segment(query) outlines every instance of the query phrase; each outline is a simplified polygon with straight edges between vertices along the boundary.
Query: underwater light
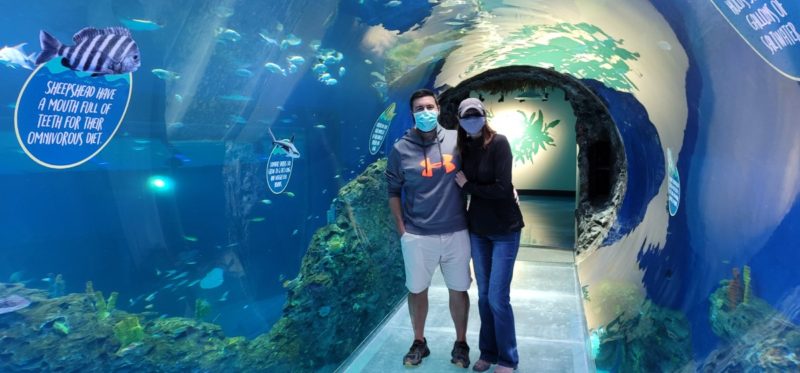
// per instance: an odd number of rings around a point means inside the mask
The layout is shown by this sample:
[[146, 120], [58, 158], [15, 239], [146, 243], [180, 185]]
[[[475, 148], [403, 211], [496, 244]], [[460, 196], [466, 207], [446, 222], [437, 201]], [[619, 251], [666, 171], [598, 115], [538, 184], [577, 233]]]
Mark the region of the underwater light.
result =
[[171, 179], [167, 177], [154, 175], [148, 179], [148, 185], [152, 190], [160, 192], [165, 192], [171, 190], [174, 184]]

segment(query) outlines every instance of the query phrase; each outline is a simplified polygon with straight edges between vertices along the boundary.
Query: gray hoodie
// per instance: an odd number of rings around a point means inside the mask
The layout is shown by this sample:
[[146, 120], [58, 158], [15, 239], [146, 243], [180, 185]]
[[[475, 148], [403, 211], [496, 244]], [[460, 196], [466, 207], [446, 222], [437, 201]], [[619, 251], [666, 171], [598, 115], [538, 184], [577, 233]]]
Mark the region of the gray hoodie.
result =
[[460, 155], [456, 148], [457, 140], [457, 131], [437, 126], [437, 137], [427, 143], [415, 129], [409, 129], [402, 138], [395, 143], [389, 157], [385, 173], [388, 184], [388, 193], [390, 197], [399, 197], [404, 193], [403, 216], [406, 231], [413, 234], [424, 235], [441, 234], [459, 231], [467, 228], [464, 200], [460, 189], [455, 181], [455, 175], [461, 168]]

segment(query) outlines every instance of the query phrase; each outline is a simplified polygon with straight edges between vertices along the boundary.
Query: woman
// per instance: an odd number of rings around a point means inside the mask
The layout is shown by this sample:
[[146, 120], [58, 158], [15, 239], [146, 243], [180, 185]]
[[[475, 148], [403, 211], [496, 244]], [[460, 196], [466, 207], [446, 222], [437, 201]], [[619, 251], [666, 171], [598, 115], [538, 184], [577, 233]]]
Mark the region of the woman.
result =
[[498, 364], [494, 372], [511, 372], [516, 369], [519, 361], [517, 349], [513, 312], [510, 303], [510, 286], [514, 265], [519, 247], [521, 229], [524, 225], [511, 180], [512, 176], [512, 158], [510, 146], [506, 137], [497, 133], [488, 126], [484, 107], [481, 101], [475, 98], [469, 98], [461, 102], [458, 112], [459, 116], [458, 145], [462, 155], [462, 171], [456, 175], [456, 182], [467, 193], [471, 195], [467, 216], [469, 227], [473, 262], [479, 294], [479, 310], [481, 321], [479, 345], [481, 353], [480, 358], [473, 366], [473, 370], [480, 372], [488, 370], [492, 364]]

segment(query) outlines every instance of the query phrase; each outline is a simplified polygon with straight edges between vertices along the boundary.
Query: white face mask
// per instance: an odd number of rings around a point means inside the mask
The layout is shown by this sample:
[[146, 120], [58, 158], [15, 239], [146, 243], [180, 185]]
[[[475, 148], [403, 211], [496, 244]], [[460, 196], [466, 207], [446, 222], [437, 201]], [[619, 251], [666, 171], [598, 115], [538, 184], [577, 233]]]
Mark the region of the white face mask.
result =
[[438, 118], [439, 112], [436, 110], [426, 110], [414, 113], [415, 124], [416, 128], [423, 132], [429, 132], [433, 130], [437, 127], [438, 122]]

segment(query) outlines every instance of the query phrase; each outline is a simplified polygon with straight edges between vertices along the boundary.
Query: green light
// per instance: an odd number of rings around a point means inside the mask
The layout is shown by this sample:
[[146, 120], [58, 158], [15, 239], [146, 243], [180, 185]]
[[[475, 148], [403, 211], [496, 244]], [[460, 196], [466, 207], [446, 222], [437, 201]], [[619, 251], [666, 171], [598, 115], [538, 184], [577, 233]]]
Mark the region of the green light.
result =
[[148, 185], [150, 189], [159, 192], [165, 192], [171, 190], [174, 184], [171, 179], [163, 176], [153, 175], [148, 180]]

